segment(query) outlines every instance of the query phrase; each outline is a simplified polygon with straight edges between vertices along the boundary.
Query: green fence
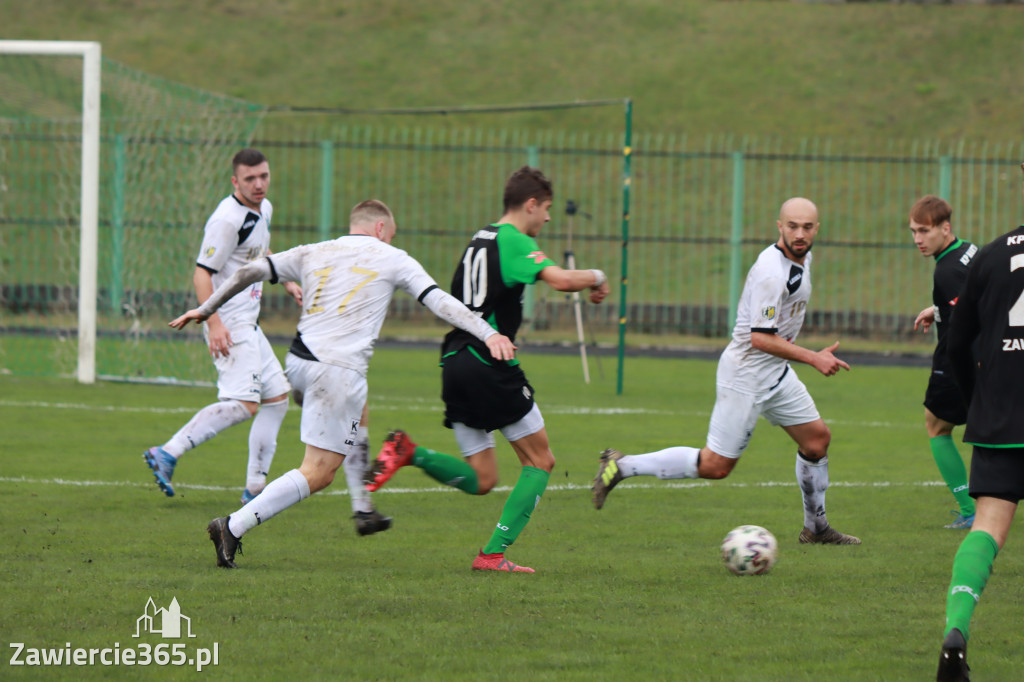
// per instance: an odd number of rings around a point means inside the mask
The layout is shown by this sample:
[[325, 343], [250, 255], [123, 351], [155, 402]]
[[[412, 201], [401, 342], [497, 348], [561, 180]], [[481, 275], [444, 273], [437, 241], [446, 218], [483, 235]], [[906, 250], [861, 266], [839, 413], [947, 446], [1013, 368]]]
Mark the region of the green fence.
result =
[[[560, 262], [570, 237], [578, 266], [604, 268], [615, 285], [622, 267], [623, 155], [621, 129], [602, 134], [562, 131], [303, 124], [302, 119], [268, 117], [256, 126], [249, 114], [235, 114], [217, 136], [191, 135], [187, 124], [153, 135], [143, 127], [105, 123], [102, 154], [98, 346], [97, 373], [106, 376], [210, 381], [213, 373], [197, 335], [171, 334], [164, 323], [192, 303], [191, 275], [206, 215], [231, 191], [228, 160], [239, 145], [249, 141], [269, 155], [272, 170], [271, 199], [275, 206], [271, 246], [276, 250], [342, 233], [350, 207], [364, 198], [379, 197], [393, 208], [400, 228], [395, 243], [415, 256], [445, 285], [470, 233], [500, 216], [503, 179], [520, 164], [538, 164], [556, 183], [552, 220], [538, 240], [550, 256]], [[805, 332], [902, 342], [910, 337], [912, 317], [929, 302], [932, 266], [912, 247], [906, 212], [919, 195], [936, 192], [952, 201], [956, 234], [981, 244], [1017, 225], [1021, 215], [1021, 149], [1019, 144], [899, 142], [865, 145], [858, 142], [640, 133], [633, 137], [626, 343], [634, 332], [726, 339], [744, 275], [760, 250], [776, 240], [777, 206], [788, 196], [805, 195], [819, 204], [822, 226], [815, 249], [814, 289]], [[0, 120], [0, 362], [6, 371], [33, 374], [72, 373], [77, 277], [77, 183], [73, 161], [79, 143], [72, 128]], [[531, 303], [530, 330], [562, 330], [573, 339], [571, 309], [564, 297], [538, 288]], [[294, 328], [295, 307], [277, 287], [269, 287], [263, 312], [268, 329], [285, 334]], [[615, 344], [620, 313], [617, 285], [610, 305], [586, 307], [588, 323], [603, 343]], [[418, 324], [427, 317], [412, 300], [401, 296], [394, 303], [394, 318]], [[570, 198], [580, 209], [570, 217], [564, 208]]]

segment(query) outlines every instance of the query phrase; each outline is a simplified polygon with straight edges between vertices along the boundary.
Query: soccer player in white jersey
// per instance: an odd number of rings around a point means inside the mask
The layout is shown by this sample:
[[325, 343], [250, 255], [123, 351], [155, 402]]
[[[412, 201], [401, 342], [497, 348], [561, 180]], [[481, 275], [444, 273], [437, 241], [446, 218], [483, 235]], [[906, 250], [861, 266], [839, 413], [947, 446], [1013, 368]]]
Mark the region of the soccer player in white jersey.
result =
[[366, 200], [352, 209], [349, 234], [334, 240], [301, 246], [260, 259], [241, 268], [202, 305], [169, 323], [179, 329], [192, 320], [204, 321], [237, 292], [257, 281], [300, 281], [306, 296], [296, 335], [286, 359], [287, 372], [297, 395], [302, 394], [301, 440], [307, 445], [301, 466], [272, 481], [260, 495], [229, 516], [213, 519], [207, 529], [215, 545], [218, 566], [232, 568], [241, 537], [254, 527], [327, 486], [352, 449], [367, 398], [366, 371], [395, 288], [406, 291], [443, 320], [468, 331], [484, 342], [495, 360], [513, 359], [515, 346], [456, 299], [439, 288], [415, 258], [390, 245], [397, 227], [388, 206], [377, 200]]
[[[287, 410], [289, 385], [281, 366], [257, 322], [262, 292], [262, 283], [256, 283], [229, 300], [203, 325], [204, 336], [218, 374], [218, 401], [201, 409], [163, 445], [150, 448], [143, 455], [159, 486], [168, 497], [176, 494], [171, 481], [178, 459], [185, 453], [230, 427], [254, 417], [249, 436], [249, 458], [243, 499], [250, 499], [263, 489], [276, 447], [277, 436]], [[234, 193], [222, 200], [207, 222], [193, 277], [197, 298], [200, 303], [206, 301], [214, 290], [244, 265], [270, 253], [270, 226], [273, 208], [266, 196], [270, 182], [269, 162], [260, 151], [248, 148], [238, 152], [232, 159]], [[301, 287], [289, 282], [285, 287], [300, 306], [302, 299]]]
[[781, 426], [797, 444], [796, 475], [803, 496], [804, 526], [799, 536], [800, 543], [860, 544], [859, 538], [836, 531], [829, 525], [825, 511], [825, 492], [829, 484], [827, 454], [831, 436], [812, 399], [790, 364], [792, 360], [810, 365], [827, 377], [850, 365], [832, 355], [840, 343], [816, 352], [793, 343], [801, 328], [811, 291], [811, 249], [819, 227], [817, 207], [806, 198], [794, 197], [783, 203], [777, 223], [780, 239], [762, 252], [749, 272], [740, 299], [732, 339], [720, 358], [717, 374], [717, 395], [704, 448], [672, 447], [652, 453], [626, 456], [614, 449], [605, 450], [593, 486], [593, 504], [601, 510], [610, 491], [624, 478], [649, 474], [664, 479], [692, 478], [723, 479], [729, 474], [748, 445], [758, 418], [763, 415], [771, 424]]

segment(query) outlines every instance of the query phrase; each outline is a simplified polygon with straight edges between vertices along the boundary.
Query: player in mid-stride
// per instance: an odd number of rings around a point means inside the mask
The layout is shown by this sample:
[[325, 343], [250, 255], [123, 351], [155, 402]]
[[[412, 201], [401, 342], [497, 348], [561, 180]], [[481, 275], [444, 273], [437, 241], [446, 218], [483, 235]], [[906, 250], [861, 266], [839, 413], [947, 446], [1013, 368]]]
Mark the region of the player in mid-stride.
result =
[[931, 450], [939, 471], [958, 504], [957, 517], [945, 528], [956, 529], [969, 529], [975, 515], [975, 504], [968, 491], [968, 480], [966, 468], [952, 437], [953, 427], [966, 422], [966, 403], [953, 378], [947, 354], [946, 336], [950, 319], [977, 247], [955, 236], [951, 227], [952, 208], [944, 199], [928, 194], [914, 203], [909, 215], [909, 226], [915, 244], [924, 257], [935, 257], [935, 266], [932, 296], [933, 304], [920, 312], [914, 322], [914, 328], [927, 332], [935, 323], [938, 338], [924, 401], [926, 426]]
[[[462, 459], [416, 445], [404, 431], [391, 432], [372, 468], [373, 480], [367, 487], [375, 491], [405, 465], [418, 467], [435, 480], [470, 494], [482, 495], [491, 491], [499, 479], [493, 431], [499, 430], [512, 447], [522, 465], [520, 476], [505, 504], [494, 532], [472, 563], [472, 570], [534, 573], [534, 569], [507, 561], [504, 553], [524, 529], [545, 490], [555, 462], [543, 420], [532, 389], [518, 361], [491, 362], [477, 338], [456, 328], [447, 335], [442, 345], [442, 395], [445, 405], [445, 425], [453, 428]], [[600, 303], [610, 291], [605, 274], [599, 270], [566, 270], [557, 265], [541, 251], [534, 239], [549, 220], [553, 194], [551, 181], [539, 170], [524, 165], [507, 179], [504, 190], [504, 214], [500, 220], [477, 231], [467, 246], [452, 281], [452, 294], [502, 333], [513, 339], [522, 320], [522, 295], [525, 284], [542, 281], [560, 292], [588, 291], [591, 302]]]
[[807, 363], [827, 377], [850, 366], [833, 355], [839, 343], [816, 352], [793, 343], [803, 324], [811, 289], [810, 271], [811, 249], [819, 228], [818, 209], [809, 199], [794, 197], [783, 203], [777, 223], [780, 239], [762, 252], [748, 274], [740, 299], [732, 340], [722, 354], [717, 371], [717, 395], [704, 448], [674, 447], [629, 457], [614, 449], [605, 450], [592, 488], [594, 506], [601, 510], [610, 491], [624, 478], [649, 474], [664, 479], [694, 478], [721, 479], [728, 476], [747, 447], [759, 416], [764, 416], [771, 424], [781, 426], [797, 444], [796, 475], [803, 499], [804, 524], [798, 542], [845, 545], [860, 544], [859, 538], [839, 532], [830, 526], [825, 513], [825, 492], [829, 485], [828, 452], [831, 435], [807, 390], [790, 365], [791, 361]]
[[297, 394], [302, 394], [301, 440], [307, 445], [301, 466], [270, 482], [261, 494], [227, 517], [213, 518], [208, 527], [219, 567], [236, 568], [234, 557], [244, 534], [332, 483], [336, 472], [356, 445], [360, 423], [364, 419], [367, 394], [366, 371], [395, 289], [403, 289], [441, 318], [478, 339], [487, 358], [495, 362], [514, 358], [515, 345], [450, 295], [442, 291], [418, 261], [405, 252], [390, 245], [397, 229], [391, 210], [381, 201], [371, 199], [356, 205], [351, 211], [349, 234], [330, 241], [296, 247], [249, 263], [224, 282], [203, 304], [169, 323], [179, 330], [189, 322], [205, 320], [236, 293], [256, 281], [300, 281], [306, 293], [304, 307], [286, 361], [287, 374]]

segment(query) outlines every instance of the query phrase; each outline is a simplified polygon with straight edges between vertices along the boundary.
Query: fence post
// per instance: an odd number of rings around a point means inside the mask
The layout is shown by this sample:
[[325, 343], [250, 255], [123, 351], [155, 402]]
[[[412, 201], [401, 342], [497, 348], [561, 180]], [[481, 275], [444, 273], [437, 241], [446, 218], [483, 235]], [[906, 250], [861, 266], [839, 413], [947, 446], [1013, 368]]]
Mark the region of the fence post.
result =
[[618, 359], [617, 383], [616, 394], [621, 396], [623, 392], [624, 379], [625, 335], [627, 318], [628, 256], [630, 208], [631, 172], [632, 146], [632, 100], [628, 98], [625, 101], [625, 115], [623, 149], [623, 201], [620, 292], [619, 311]]
[[743, 151], [735, 151], [733, 155], [732, 219], [731, 224], [730, 247], [729, 289], [728, 329], [726, 333], [730, 333], [736, 321], [742, 274], [742, 244], [744, 197], [745, 163]]
[[952, 157], [948, 156], [941, 156], [939, 160], [940, 168], [939, 191], [939, 197], [948, 201], [950, 200], [952, 180]]
[[[535, 322], [536, 287], [534, 283], [530, 283], [524, 288], [523, 303], [524, 309], [523, 314], [524, 320]], [[529, 145], [526, 147], [527, 155], [527, 165], [534, 168], [539, 167], [539, 148], [535, 145]]]
[[333, 194], [334, 162], [333, 143], [329, 140], [322, 140], [321, 145], [321, 175], [319, 229], [320, 241], [328, 241], [331, 237], [333, 214]]
[[123, 292], [123, 261], [126, 173], [126, 140], [124, 134], [116, 134], [114, 148], [113, 192], [111, 220], [112, 224], [111, 245], [110, 308], [112, 313], [116, 316], [121, 313]]

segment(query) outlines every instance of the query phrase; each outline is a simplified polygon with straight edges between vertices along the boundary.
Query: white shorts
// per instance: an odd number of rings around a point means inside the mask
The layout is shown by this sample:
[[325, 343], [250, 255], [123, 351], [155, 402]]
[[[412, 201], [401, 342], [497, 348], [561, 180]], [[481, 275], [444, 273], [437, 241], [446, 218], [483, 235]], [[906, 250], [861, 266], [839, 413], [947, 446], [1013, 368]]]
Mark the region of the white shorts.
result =
[[[246, 326], [230, 329], [232, 344], [228, 355], [214, 358], [214, 363], [218, 373], [218, 400], [232, 399], [260, 403], [262, 400], [288, 394], [290, 387], [280, 363], [269, 342], [258, 326]], [[204, 324], [204, 338], [208, 344], [207, 329]]]
[[294, 388], [297, 402], [301, 404], [300, 438], [303, 443], [346, 456], [354, 442], [368, 391], [366, 377], [354, 370], [300, 358], [290, 353], [286, 357], [287, 374]]
[[711, 416], [706, 447], [723, 457], [736, 459], [740, 457], [748, 445], [759, 416], [763, 416], [770, 424], [778, 426], [793, 426], [814, 421], [821, 418], [812, 399], [804, 384], [798, 379], [794, 370], [790, 368], [777, 387], [763, 394], [747, 394], [718, 384], [716, 402]]
[[[495, 446], [495, 440], [492, 432], [481, 429], [471, 428], [460, 422], [454, 422], [452, 425], [458, 445], [463, 456], [467, 457]], [[514, 442], [538, 432], [544, 428], [544, 420], [535, 402], [532, 408], [522, 419], [499, 429], [508, 442]]]

